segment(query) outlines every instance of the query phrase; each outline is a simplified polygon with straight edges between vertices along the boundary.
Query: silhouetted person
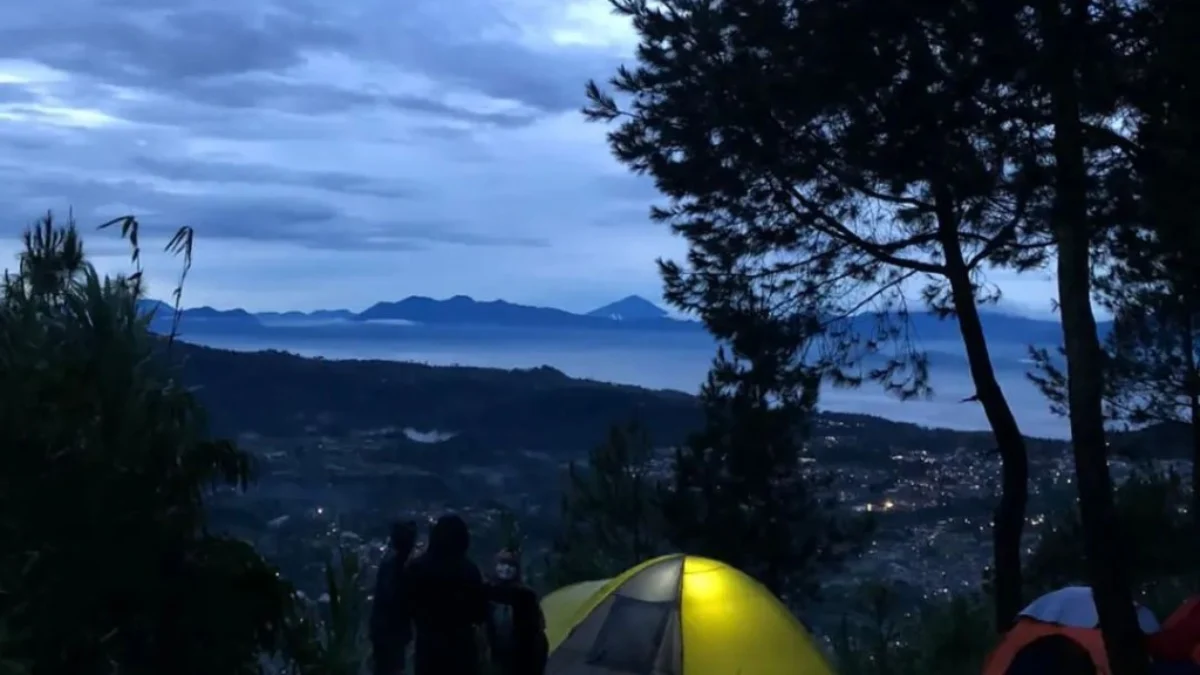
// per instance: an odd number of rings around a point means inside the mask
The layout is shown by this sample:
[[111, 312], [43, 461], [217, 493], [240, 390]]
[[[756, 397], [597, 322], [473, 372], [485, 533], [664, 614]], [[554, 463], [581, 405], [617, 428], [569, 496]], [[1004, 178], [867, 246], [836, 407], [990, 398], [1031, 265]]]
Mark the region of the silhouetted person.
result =
[[369, 632], [373, 650], [374, 671], [376, 675], [397, 675], [404, 670], [407, 646], [411, 639], [412, 631], [406, 579], [406, 566], [416, 543], [417, 531], [415, 522], [394, 522], [391, 527], [389, 548], [378, 569], [373, 603], [370, 618]]
[[415, 675], [478, 675], [481, 667], [475, 630], [486, 621], [488, 606], [485, 586], [479, 568], [467, 558], [470, 536], [465, 522], [457, 515], [445, 515], [438, 520], [431, 531], [427, 550], [410, 563], [406, 577], [415, 634]]
[[510, 550], [503, 550], [496, 556], [494, 578], [488, 588], [491, 607], [488, 624], [488, 636], [492, 654], [492, 662], [502, 675], [544, 675], [548, 649], [543, 616], [536, 593], [523, 582], [519, 554]]

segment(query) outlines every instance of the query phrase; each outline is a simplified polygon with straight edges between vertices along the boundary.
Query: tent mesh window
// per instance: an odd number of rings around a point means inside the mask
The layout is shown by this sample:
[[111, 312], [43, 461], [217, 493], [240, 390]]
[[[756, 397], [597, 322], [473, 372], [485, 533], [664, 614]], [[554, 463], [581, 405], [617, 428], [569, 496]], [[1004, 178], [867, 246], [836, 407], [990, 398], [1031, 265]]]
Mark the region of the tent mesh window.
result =
[[674, 608], [674, 602], [647, 602], [621, 596], [615, 596], [609, 613], [587, 657], [587, 664], [614, 671], [639, 675], [648, 675], [653, 672], [668, 620]]

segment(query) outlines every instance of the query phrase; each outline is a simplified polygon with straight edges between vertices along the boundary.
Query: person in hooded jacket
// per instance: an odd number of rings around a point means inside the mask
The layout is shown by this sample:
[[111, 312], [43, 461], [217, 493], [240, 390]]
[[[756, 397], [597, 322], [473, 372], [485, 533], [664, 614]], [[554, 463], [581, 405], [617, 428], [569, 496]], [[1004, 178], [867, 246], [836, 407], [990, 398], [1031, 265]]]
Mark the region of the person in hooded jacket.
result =
[[488, 598], [480, 569], [466, 557], [470, 543], [469, 529], [460, 516], [451, 514], [440, 517], [431, 530], [427, 549], [409, 564], [405, 577], [409, 590], [408, 597], [415, 635], [414, 646], [414, 675], [479, 675], [481, 666], [476, 632], [487, 620]]
[[496, 555], [494, 577], [488, 587], [491, 608], [487, 628], [492, 663], [502, 675], [543, 675], [546, 665], [548, 650], [544, 618], [537, 595], [522, 579], [519, 553], [508, 548]]
[[375, 675], [398, 675], [404, 671], [407, 647], [412, 633], [406, 579], [406, 566], [416, 543], [417, 529], [415, 522], [394, 522], [391, 527], [389, 547], [378, 569], [369, 625], [369, 636], [372, 643], [374, 671]]

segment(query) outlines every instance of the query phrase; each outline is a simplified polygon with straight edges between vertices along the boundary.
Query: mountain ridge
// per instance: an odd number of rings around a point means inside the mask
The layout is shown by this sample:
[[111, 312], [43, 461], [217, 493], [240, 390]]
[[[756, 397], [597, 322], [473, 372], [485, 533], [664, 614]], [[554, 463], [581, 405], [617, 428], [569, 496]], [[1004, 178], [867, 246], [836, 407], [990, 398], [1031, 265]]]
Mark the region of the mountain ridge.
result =
[[[623, 316], [619, 319], [596, 313], [605, 308], [586, 314], [575, 313], [562, 309], [519, 304], [500, 299], [481, 302], [465, 295], [458, 295], [440, 300], [425, 296], [409, 296], [397, 301], [379, 301], [359, 313], [342, 309], [306, 311], [277, 311], [252, 313], [240, 308], [220, 310], [208, 306], [182, 309], [181, 320], [193, 325], [192, 318], [204, 323], [226, 326], [263, 327], [338, 322], [356, 323], [391, 322], [438, 325], [510, 326], [549, 328], [610, 329], [703, 330], [700, 322], [671, 318], [664, 310], [637, 296], [630, 296], [604, 307], [624, 306], [634, 308], [633, 316]], [[172, 305], [156, 300], [144, 300], [141, 304], [143, 313], [155, 312], [154, 325], [163, 325], [173, 313]]]
[[587, 316], [591, 316], [621, 321], [628, 320], [656, 320], [669, 318], [668, 312], [657, 305], [637, 295], [630, 295], [615, 302], [607, 304], [586, 314]]
[[[557, 308], [526, 305], [502, 300], [479, 301], [464, 294], [438, 300], [425, 296], [409, 296], [397, 301], [380, 301], [358, 313], [344, 308], [309, 311], [252, 312], [239, 308], [223, 310], [207, 306], [182, 309], [181, 324], [189, 328], [240, 329], [251, 330], [338, 324], [345, 325], [380, 323], [439, 326], [510, 327], [556, 330], [704, 331], [701, 322], [671, 317], [664, 309], [639, 296], [631, 295], [583, 314]], [[1061, 340], [1061, 326], [1058, 321], [983, 310], [981, 317], [987, 338], [997, 341], [1044, 345], [1058, 344]], [[961, 340], [956, 320], [939, 318], [931, 312], [909, 313], [909, 333], [919, 341]], [[142, 300], [142, 312], [153, 312], [152, 328], [161, 329], [171, 326], [173, 309], [168, 303], [155, 300]], [[864, 314], [851, 318], [857, 332], [867, 336], [876, 330], [875, 315]], [[1110, 322], [1100, 322], [1101, 334], [1107, 333]]]

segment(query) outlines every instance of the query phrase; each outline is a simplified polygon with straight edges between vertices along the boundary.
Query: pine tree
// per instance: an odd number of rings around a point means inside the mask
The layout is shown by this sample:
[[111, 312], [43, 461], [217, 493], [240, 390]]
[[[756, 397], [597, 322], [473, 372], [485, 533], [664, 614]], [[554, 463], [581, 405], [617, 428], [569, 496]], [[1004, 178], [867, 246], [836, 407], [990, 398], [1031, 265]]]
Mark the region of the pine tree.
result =
[[1113, 185], [1132, 181], [1122, 169], [1129, 164], [1136, 169], [1143, 161], [1129, 154], [1119, 131], [1112, 131], [1111, 118], [1130, 112], [1119, 94], [1127, 74], [1135, 80], [1151, 75], [1148, 69], [1139, 69], [1137, 39], [1148, 37], [1131, 18], [1131, 5], [1091, 0], [1041, 0], [1030, 4], [1031, 25], [1041, 59], [1030, 62], [1030, 86], [1045, 93], [1039, 109], [1045, 115], [1049, 140], [1047, 159], [1050, 166], [1046, 224], [1056, 246], [1056, 272], [1066, 366], [1065, 393], [1085, 549], [1091, 585], [1109, 662], [1114, 674], [1141, 675], [1149, 671], [1149, 664], [1133, 603], [1129, 566], [1113, 494], [1105, 424], [1106, 360], [1098, 334], [1093, 306], [1096, 242], [1138, 223], [1121, 221], [1131, 214], [1120, 210], [1122, 193], [1112, 193]]
[[[1196, 157], [1195, 71], [1184, 64], [1196, 53], [1195, 30], [1200, 16], [1185, 5], [1159, 0], [1126, 3], [1046, 0], [1034, 4], [1034, 26], [1044, 58], [1032, 72], [1032, 82], [1047, 92], [1044, 111], [1052, 129], [1049, 228], [1057, 247], [1057, 272], [1063, 321], [1065, 371], [1043, 350], [1033, 350], [1041, 372], [1032, 375], [1059, 413], [1069, 415], [1079, 494], [1081, 529], [1098, 609], [1113, 672], [1146, 673], [1147, 663], [1131, 601], [1126, 538], [1137, 535], [1121, 530], [1107, 463], [1106, 419], [1139, 424], [1158, 419], [1200, 419], [1196, 345], [1198, 294], [1194, 256], [1200, 249], [1193, 220], [1197, 202], [1190, 188], [1198, 177]], [[1091, 303], [1098, 298], [1115, 316], [1106, 345], [1099, 342]], [[1114, 126], [1110, 120], [1120, 117], [1130, 123]], [[1194, 469], [1193, 483], [1200, 486], [1200, 470]]]
[[[935, 314], [957, 318], [978, 400], [991, 426], [1002, 461], [1001, 489], [993, 528], [997, 625], [1005, 628], [1021, 608], [1020, 551], [1028, 487], [1028, 466], [1024, 439], [993, 369], [978, 307], [999, 297], [984, 275], [989, 268], [1025, 270], [1044, 265], [1051, 241], [1040, 220], [1045, 180], [1039, 118], [1026, 114], [1038, 99], [1032, 91], [1013, 85], [1027, 67], [1023, 60], [1033, 48], [1017, 2], [900, 5], [858, 0], [615, 0], [615, 9], [632, 20], [640, 38], [637, 65], [621, 69], [610, 82], [612, 94], [591, 83], [587, 117], [619, 124], [609, 136], [615, 156], [634, 171], [650, 175], [669, 203], [651, 214], [689, 242], [687, 263], [663, 263], [668, 298], [677, 308], [704, 316], [709, 306], [723, 303], [724, 274], [753, 278], [772, 288], [781, 322], [814, 295], [824, 298], [823, 344], [809, 353], [829, 381], [850, 387], [873, 379], [905, 399], [930, 393], [925, 357], [909, 331], [906, 297], [915, 289]], [[874, 325], [856, 314], [875, 313]]]
[[1110, 413], [1136, 426], [1157, 422], [1182, 423], [1189, 427], [1192, 452], [1192, 511], [1196, 532], [1200, 536], [1200, 286], [1200, 195], [1194, 188], [1200, 180], [1200, 101], [1195, 94], [1200, 75], [1187, 64], [1200, 56], [1200, 44], [1193, 38], [1200, 27], [1200, 14], [1175, 3], [1160, 0], [1144, 3], [1137, 15], [1145, 27], [1145, 53], [1139, 54], [1140, 95], [1133, 98], [1140, 112], [1136, 139], [1141, 148], [1132, 181], [1138, 208], [1128, 224], [1106, 242], [1108, 258], [1096, 285], [1102, 302], [1114, 315], [1113, 328], [1108, 340]]
[[786, 328], [762, 311], [728, 310], [722, 319], [740, 324], [735, 339], [718, 353], [701, 394], [706, 420], [705, 428], [675, 453], [674, 477], [665, 490], [664, 511], [673, 541], [684, 551], [717, 558], [752, 573], [772, 591], [788, 599], [811, 596], [822, 564], [834, 561], [842, 551], [844, 521], [835, 516], [830, 498], [821, 490], [829, 485], [816, 468], [804, 463], [804, 442], [808, 438], [820, 384], [820, 374], [800, 360], [811, 324], [795, 324]]
[[612, 427], [605, 442], [593, 449], [584, 463], [571, 463], [568, 469], [560, 511], [560, 521], [547, 562], [547, 584], [557, 587], [580, 581], [607, 578], [665, 551], [662, 545], [661, 513], [656, 479], [650, 474], [650, 463], [655, 457], [653, 444], [644, 427], [637, 423]]

